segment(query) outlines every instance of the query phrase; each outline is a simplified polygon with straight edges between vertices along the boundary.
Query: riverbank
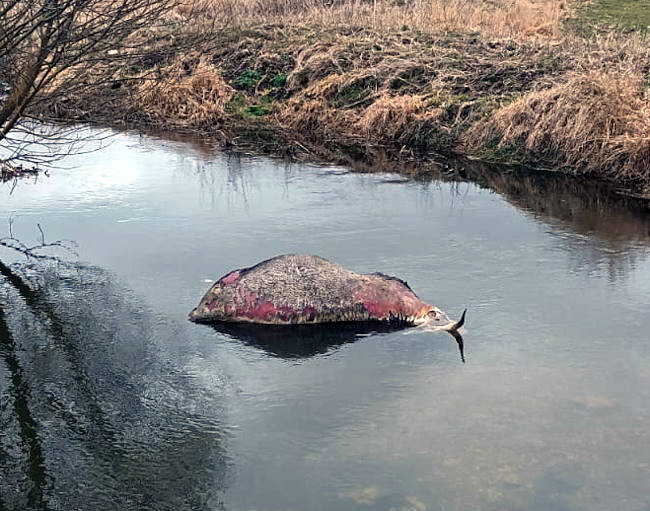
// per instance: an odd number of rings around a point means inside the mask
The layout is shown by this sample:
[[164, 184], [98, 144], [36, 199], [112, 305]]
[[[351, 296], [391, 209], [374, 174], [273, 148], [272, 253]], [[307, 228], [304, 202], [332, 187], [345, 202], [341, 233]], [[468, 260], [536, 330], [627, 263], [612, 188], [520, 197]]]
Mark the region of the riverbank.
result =
[[415, 160], [457, 155], [509, 165], [524, 165], [611, 181], [633, 194], [650, 196], [650, 48], [644, 35], [637, 32], [602, 30], [584, 35], [585, 14], [575, 23], [578, 13], [593, 11], [559, 10], [557, 2], [527, 2], [538, 9], [527, 13], [510, 6], [476, 1], [475, 13], [448, 12], [442, 20], [440, 12], [425, 11], [415, 3], [379, 2], [341, 2], [335, 5], [253, 14], [244, 9], [248, 0], [232, 1], [228, 20], [216, 19], [226, 2], [207, 1], [204, 18], [197, 18], [196, 31], [213, 19], [211, 35], [190, 51], [175, 51], [173, 47], [153, 48], [127, 68], [102, 67], [103, 89], [64, 94], [39, 114], [65, 120], [205, 133], [231, 146], [251, 145], [261, 150], [336, 162], [388, 160]]

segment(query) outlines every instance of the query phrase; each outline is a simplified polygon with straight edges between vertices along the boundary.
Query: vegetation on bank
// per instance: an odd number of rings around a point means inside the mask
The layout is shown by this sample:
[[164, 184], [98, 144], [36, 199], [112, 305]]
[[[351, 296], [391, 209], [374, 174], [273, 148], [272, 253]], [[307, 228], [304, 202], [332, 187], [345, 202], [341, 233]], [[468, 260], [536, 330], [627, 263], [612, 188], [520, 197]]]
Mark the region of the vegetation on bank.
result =
[[170, 37], [159, 39], [127, 64], [104, 62], [93, 71], [102, 77], [97, 88], [52, 95], [50, 103], [39, 105], [38, 114], [57, 118], [209, 133], [235, 145], [248, 141], [275, 151], [294, 150], [325, 160], [388, 158], [398, 160], [424, 158], [433, 154], [460, 154], [495, 162], [530, 165], [610, 180], [641, 194], [650, 195], [650, 49], [643, 25], [648, 10], [638, 7], [648, 1], [602, 0], [565, 2], [552, 0], [227, 0], [197, 0], [189, 12], [177, 6], [165, 24]]
[[574, 15], [567, 17], [566, 21], [569, 25], [573, 24], [573, 28], [584, 30], [587, 34], [598, 30], [605, 31], [611, 30], [628, 31], [636, 31], [647, 34], [650, 30], [650, 0], [600, 0], [585, 2], [576, 7]]

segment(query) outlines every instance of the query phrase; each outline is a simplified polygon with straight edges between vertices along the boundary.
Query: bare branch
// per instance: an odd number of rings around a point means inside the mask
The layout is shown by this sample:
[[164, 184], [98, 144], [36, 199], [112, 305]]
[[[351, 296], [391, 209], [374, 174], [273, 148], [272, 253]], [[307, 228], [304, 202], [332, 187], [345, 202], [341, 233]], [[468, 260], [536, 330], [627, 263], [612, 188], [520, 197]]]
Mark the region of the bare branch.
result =
[[44, 246], [46, 245], [43, 231], [39, 223], [37, 223], [38, 230], [40, 231], [41, 237], [41, 245]]
[[[182, 0], [0, 0], [0, 160], [42, 164], [70, 151], [41, 151], [38, 155], [33, 154], [35, 140], [25, 141], [23, 137], [9, 136], [16, 132], [28, 133], [33, 129], [24, 122], [32, 116], [29, 110], [39, 103], [51, 103], [73, 88], [92, 88], [97, 80], [105, 80], [105, 73], [92, 72], [108, 65], [127, 65], [157, 41], [173, 36], [167, 25], [171, 8]], [[55, 144], [54, 140], [41, 137], [42, 145]], [[70, 141], [58, 137], [59, 147]]]
[[0, 238], [0, 246], [23, 254], [28, 259], [51, 260], [60, 260], [59, 256], [46, 253], [51, 250], [63, 250], [77, 256], [76, 249], [77, 245], [74, 241], [68, 240], [58, 240], [51, 242], [46, 242], [43, 230], [39, 223], [37, 226], [40, 233], [40, 243], [30, 246], [15, 237], [13, 233], [13, 226], [14, 218], [9, 218], [9, 236]]

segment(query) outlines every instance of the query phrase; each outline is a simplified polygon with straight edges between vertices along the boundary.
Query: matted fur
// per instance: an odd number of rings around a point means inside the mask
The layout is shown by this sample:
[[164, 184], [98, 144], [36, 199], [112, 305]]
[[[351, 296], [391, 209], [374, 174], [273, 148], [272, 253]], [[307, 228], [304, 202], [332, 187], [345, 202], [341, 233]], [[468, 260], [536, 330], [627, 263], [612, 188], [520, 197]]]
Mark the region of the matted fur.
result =
[[290, 324], [321, 323], [374, 320], [407, 324], [415, 324], [427, 317], [449, 324], [448, 318], [436, 308], [420, 300], [404, 281], [378, 273], [370, 274], [357, 274], [318, 256], [290, 254], [275, 257], [248, 268], [233, 271], [223, 277], [213, 285], [190, 315], [191, 320], [197, 322], [246, 322], [276, 324]]

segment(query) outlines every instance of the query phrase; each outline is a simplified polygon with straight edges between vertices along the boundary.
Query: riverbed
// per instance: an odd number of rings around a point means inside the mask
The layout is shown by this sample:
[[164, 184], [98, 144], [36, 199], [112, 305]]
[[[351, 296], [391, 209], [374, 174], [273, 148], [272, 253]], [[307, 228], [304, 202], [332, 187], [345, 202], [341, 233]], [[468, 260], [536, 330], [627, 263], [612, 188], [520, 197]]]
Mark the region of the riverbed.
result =
[[[645, 207], [567, 178], [473, 170], [462, 178], [438, 176], [411, 179], [388, 173], [356, 173], [341, 167], [294, 164], [265, 158], [209, 151], [201, 145], [118, 133], [104, 149], [66, 159], [64, 167], [39, 178], [0, 185], [0, 238], [10, 232], [27, 244], [66, 239], [75, 243], [74, 252], [56, 250], [60, 262], [34, 262], [0, 248], [0, 509], [103, 510], [523, 510], [648, 511], [650, 501], [650, 215]], [[213, 282], [229, 271], [284, 253], [315, 253], [358, 272], [378, 271], [405, 279], [419, 296], [457, 318], [467, 306], [464, 365], [452, 336], [417, 329], [370, 334], [347, 331], [282, 336], [217, 329], [188, 322], [186, 316]]]

